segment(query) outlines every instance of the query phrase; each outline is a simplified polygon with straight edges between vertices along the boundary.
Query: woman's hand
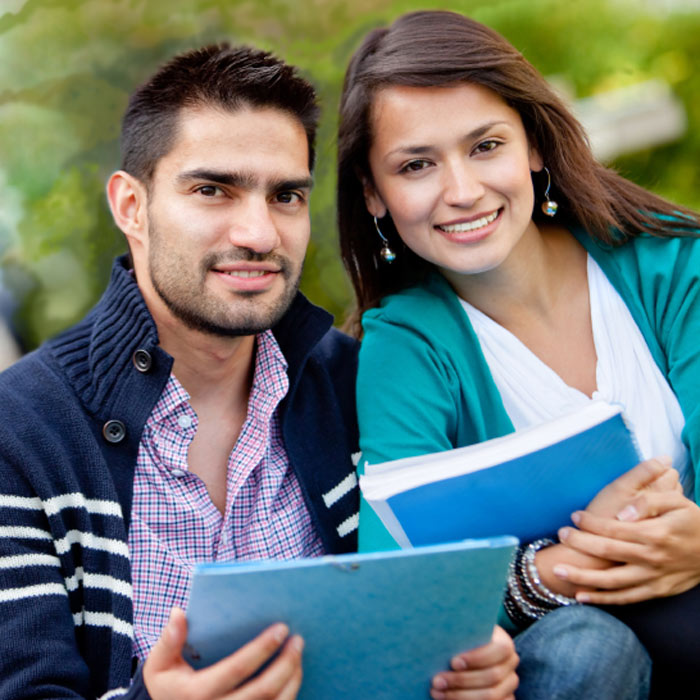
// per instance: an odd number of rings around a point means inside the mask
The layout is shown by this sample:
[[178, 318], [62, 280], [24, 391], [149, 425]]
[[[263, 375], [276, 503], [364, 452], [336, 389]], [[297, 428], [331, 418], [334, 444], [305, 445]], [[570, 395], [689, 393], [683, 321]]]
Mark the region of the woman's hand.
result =
[[433, 679], [430, 695], [435, 700], [514, 700], [514, 692], [518, 685], [518, 680], [515, 670], [519, 660], [513, 641], [509, 635], [500, 627], [495, 627], [491, 641], [485, 645], [461, 654], [453, 658], [450, 665], [453, 670], [439, 673]]
[[[587, 506], [586, 513], [601, 517], [614, 517], [647, 491], [681, 491], [678, 472], [671, 468], [671, 460], [667, 456], [644, 461], [602, 489]], [[536, 565], [542, 581], [550, 590], [571, 597], [577, 593], [582, 593], [590, 589], [566, 577], [558, 576], [554, 573], [554, 567], [560, 567], [557, 571], [601, 571], [616, 566], [617, 561], [595, 555], [589, 551], [572, 548], [568, 541], [562, 540], [562, 544], [555, 545], [541, 550], [536, 554]]]
[[630, 503], [647, 491], [675, 491], [682, 492], [678, 472], [671, 467], [671, 457], [662, 456], [657, 458], [644, 461], [615, 480], [601, 490], [587, 506], [586, 512], [601, 517], [615, 517]]
[[665, 491], [647, 489], [626, 505], [613, 517], [604, 517], [585, 511], [574, 513], [572, 519], [579, 529], [565, 527], [560, 530], [559, 537], [568, 546], [583, 553], [615, 561], [621, 564], [601, 571], [595, 571], [564, 564], [557, 565], [552, 569], [555, 576], [579, 588], [576, 598], [581, 602], [600, 604], [626, 604], [681, 593], [700, 583], [700, 508], [675, 488]]

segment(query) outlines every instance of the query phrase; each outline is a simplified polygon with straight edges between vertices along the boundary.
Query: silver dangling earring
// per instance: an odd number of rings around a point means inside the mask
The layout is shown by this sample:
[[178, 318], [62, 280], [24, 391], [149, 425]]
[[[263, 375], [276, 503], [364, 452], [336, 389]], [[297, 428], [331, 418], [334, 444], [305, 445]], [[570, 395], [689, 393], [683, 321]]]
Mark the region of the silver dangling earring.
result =
[[375, 216], [373, 217], [375, 228], [383, 243], [384, 244], [380, 252], [380, 256], [382, 257], [384, 261], [390, 264], [396, 259], [396, 254], [389, 246], [388, 241], [384, 235], [381, 231], [379, 227], [377, 217]]
[[548, 180], [544, 196], [544, 200], [541, 206], [541, 208], [544, 214], [550, 217], [554, 217], [557, 212], [559, 206], [557, 202], [549, 199], [549, 195], [551, 184], [551, 174], [546, 166], [543, 168], [547, 174]]

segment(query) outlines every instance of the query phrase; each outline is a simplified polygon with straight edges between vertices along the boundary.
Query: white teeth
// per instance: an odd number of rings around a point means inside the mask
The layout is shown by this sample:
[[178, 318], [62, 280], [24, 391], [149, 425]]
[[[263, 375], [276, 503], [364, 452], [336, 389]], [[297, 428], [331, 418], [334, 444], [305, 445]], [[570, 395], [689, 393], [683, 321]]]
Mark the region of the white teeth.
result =
[[265, 275], [268, 271], [260, 270], [235, 270], [226, 273], [232, 276], [243, 278], [250, 278], [257, 277]]
[[439, 226], [440, 229], [448, 233], [457, 232], [468, 232], [482, 227], [487, 225], [496, 219], [500, 210], [498, 210], [490, 214], [473, 221], [450, 225]]

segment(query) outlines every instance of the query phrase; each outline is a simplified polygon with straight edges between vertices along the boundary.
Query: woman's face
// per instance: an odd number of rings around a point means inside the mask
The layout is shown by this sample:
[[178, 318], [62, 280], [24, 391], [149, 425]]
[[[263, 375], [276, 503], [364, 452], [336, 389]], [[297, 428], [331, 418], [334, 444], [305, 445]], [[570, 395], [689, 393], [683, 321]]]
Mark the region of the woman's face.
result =
[[507, 259], [527, 232], [538, 231], [531, 219], [534, 201], [531, 172], [541, 170], [542, 162], [536, 150], [531, 148], [519, 114], [489, 89], [471, 83], [448, 87], [415, 87], [393, 86], [378, 91], [371, 115], [372, 143], [368, 157], [374, 183], [365, 185], [366, 204], [370, 213], [380, 218], [389, 212], [403, 242], [419, 256], [434, 264], [450, 279], [455, 275], [482, 273], [498, 267]]

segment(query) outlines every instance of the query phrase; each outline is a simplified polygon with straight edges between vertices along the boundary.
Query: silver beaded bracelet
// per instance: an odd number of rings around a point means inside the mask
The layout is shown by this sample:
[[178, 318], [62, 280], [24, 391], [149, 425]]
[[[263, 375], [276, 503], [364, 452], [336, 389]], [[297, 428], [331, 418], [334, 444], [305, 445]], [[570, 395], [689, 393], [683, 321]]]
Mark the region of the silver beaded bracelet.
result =
[[534, 600], [545, 605], [548, 604], [553, 607], [566, 606], [578, 604], [578, 601], [574, 598], [557, 593], [548, 588], [541, 580], [538, 573], [535, 561], [536, 553], [540, 550], [551, 545], [555, 544], [553, 540], [548, 538], [542, 538], [527, 545], [522, 556], [521, 574], [524, 587]]
[[518, 570], [521, 557], [523, 553], [523, 548], [518, 548], [510, 561], [507, 582], [506, 596], [504, 600], [506, 611], [513, 622], [521, 627], [541, 618], [552, 609], [551, 604], [545, 607], [533, 603], [524, 597], [521, 582], [521, 577]]

